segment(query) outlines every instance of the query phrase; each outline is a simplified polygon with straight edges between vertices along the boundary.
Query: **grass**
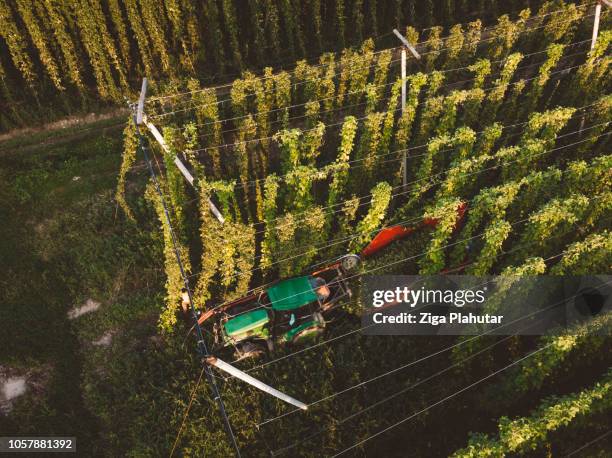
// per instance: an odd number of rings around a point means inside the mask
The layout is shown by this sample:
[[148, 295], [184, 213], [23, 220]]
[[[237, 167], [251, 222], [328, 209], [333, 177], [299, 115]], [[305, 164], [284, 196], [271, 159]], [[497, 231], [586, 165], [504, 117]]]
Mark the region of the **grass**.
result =
[[[95, 351], [90, 342], [109, 329], [119, 329], [147, 316], [153, 316], [162, 283], [159, 270], [150, 268], [156, 255], [155, 233], [127, 223], [117, 209], [113, 197], [122, 148], [121, 137], [105, 127], [117, 119], [95, 123], [90, 130], [59, 134], [55, 131], [46, 136], [42, 133], [9, 140], [0, 144], [0, 222], [0, 268], [3, 274], [0, 280], [0, 320], [3, 330], [0, 334], [0, 363], [26, 375], [29, 381], [29, 391], [15, 402], [13, 411], [9, 417], [0, 417], [0, 429], [4, 434], [73, 435], [78, 437], [79, 453], [99, 454], [100, 419], [84, 401], [82, 382], [90, 352]], [[103, 305], [97, 312], [68, 321], [67, 310], [81, 304], [88, 298], [100, 301]], [[137, 175], [136, 184], [142, 184], [144, 175]], [[154, 328], [156, 320], [149, 320], [149, 329]]]

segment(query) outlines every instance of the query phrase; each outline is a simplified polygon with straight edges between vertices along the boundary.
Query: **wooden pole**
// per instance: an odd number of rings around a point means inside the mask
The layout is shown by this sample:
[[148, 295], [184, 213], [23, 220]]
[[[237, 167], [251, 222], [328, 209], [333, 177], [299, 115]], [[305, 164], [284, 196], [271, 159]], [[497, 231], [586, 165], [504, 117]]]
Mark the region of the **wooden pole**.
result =
[[598, 34], [600, 17], [601, 9], [601, 4], [599, 1], [596, 6], [595, 13], [593, 28], [593, 31], [591, 45], [591, 49], [594, 49], [596, 42]]

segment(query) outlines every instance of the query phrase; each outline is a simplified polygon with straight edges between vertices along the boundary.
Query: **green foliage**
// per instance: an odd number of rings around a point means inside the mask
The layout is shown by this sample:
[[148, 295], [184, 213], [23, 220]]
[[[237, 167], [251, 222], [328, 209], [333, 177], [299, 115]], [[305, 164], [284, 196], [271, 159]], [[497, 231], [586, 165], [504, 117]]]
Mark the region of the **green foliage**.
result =
[[172, 75], [173, 73], [170, 55], [167, 46], [166, 40], [163, 31], [165, 27], [165, 16], [162, 12], [161, 4], [146, 2], [147, 3], [140, 2], [140, 14], [147, 34], [150, 39], [151, 47], [154, 51], [161, 64], [163, 71]]
[[544, 145], [548, 148], [554, 146], [557, 134], [565, 126], [576, 111], [574, 108], [565, 108], [562, 107], [540, 113], [532, 113], [522, 135], [520, 142], [523, 144], [532, 139], [544, 140]]
[[[346, 50], [339, 66], [327, 64], [317, 80], [326, 80], [326, 90], [319, 88], [319, 96], [325, 92], [329, 110], [333, 99], [331, 86], [337, 83], [340, 90], [334, 96], [339, 107], [349, 91], [349, 101], [359, 103], [368, 83], [373, 84], [380, 100], [389, 75], [390, 51], [385, 50], [374, 55], [371, 41], [362, 42], [361, 38], [378, 35], [376, 30], [386, 30], [403, 22], [400, 18], [411, 17], [411, 25], [405, 29], [410, 42], [418, 43], [420, 26], [435, 24], [442, 14], [449, 34], [443, 39], [443, 29], [438, 26], [429, 29], [424, 56], [428, 70], [433, 70], [442, 55], [446, 67], [459, 65], [476, 55], [482, 27], [481, 20], [452, 26], [450, 15], [461, 14], [462, 7], [433, 8], [433, 2], [426, 2], [421, 12], [416, 10], [414, 0], [405, 5], [396, 3], [392, 8], [382, 7], [375, 0], [348, 5], [344, 0], [328, 3], [311, 0], [304, 7], [294, 0], [250, 0], [245, 7], [236, 0], [208, 0], [195, 4], [182, 0], [167, 0], [152, 4], [138, 0], [110, 1], [89, 0], [29, 2], [25, 0], [4, 2], [0, 13], [3, 25], [1, 32], [15, 69], [6, 83], [19, 102], [37, 101], [34, 92], [19, 92], [20, 84], [41, 80], [40, 91], [52, 95], [47, 103], [65, 102], [67, 110], [80, 109], [93, 100], [93, 92], [102, 100], [122, 103], [124, 96], [132, 97], [138, 78], [146, 74], [156, 89], [169, 88], [174, 92], [184, 92], [182, 76], [197, 76], [202, 82], [212, 78], [219, 79], [248, 67], [260, 68], [287, 60], [296, 60], [310, 55], [307, 44], [321, 52], [352, 46], [360, 51]], [[541, 41], [570, 40], [583, 14], [583, 8], [556, 2], [552, 8], [564, 8], [564, 14], [552, 15], [541, 32], [528, 32], [532, 40], [535, 35]], [[515, 22], [505, 19], [493, 30], [499, 35], [496, 43], [504, 50], [514, 45], [513, 37], [524, 29], [529, 12], [524, 9]], [[519, 5], [504, 7], [496, 4], [487, 11], [487, 17], [497, 10], [519, 10]], [[14, 122], [20, 119], [13, 113], [3, 116]], [[81, 96], [76, 105], [71, 98], [76, 92]], [[337, 69], [341, 74], [336, 82], [332, 76]], [[55, 98], [65, 89], [68, 94]]]
[[[500, 309], [504, 301], [508, 301], [509, 294], [516, 295], [524, 294], [534, 287], [537, 275], [542, 275], [546, 272], [547, 268], [546, 264], [541, 257], [529, 257], [520, 265], [507, 267], [501, 271], [501, 275], [496, 282], [496, 290], [486, 305], [484, 310], [488, 313], [495, 313]], [[533, 279], [528, 277], [534, 277]]]
[[117, 181], [117, 186], [115, 194], [115, 199], [130, 220], [134, 220], [134, 216], [125, 198], [126, 189], [125, 188], [127, 173], [133, 165], [136, 159], [138, 141], [134, 124], [130, 118], [127, 123], [123, 133], [124, 142], [124, 146], [121, 165]]
[[278, 187], [279, 189], [278, 179], [275, 174], [271, 174], [266, 177], [264, 189], [263, 218], [265, 222], [265, 230], [264, 239], [262, 243], [262, 258], [260, 264], [263, 269], [267, 269], [271, 265], [274, 254], [277, 248], [277, 242], [275, 230], [275, 225], [277, 213], [277, 209]]
[[538, 211], [531, 215], [518, 243], [523, 247], [516, 256], [530, 252], [534, 249], [534, 246], [543, 247], [549, 244], [551, 236], [557, 231], [580, 220], [585, 217], [585, 213], [589, 207], [589, 198], [583, 195], [578, 194], [564, 199], [553, 199]]
[[442, 135], [454, 129], [456, 121], [458, 107], [465, 102], [468, 96], [468, 91], [452, 91], [449, 95], [445, 97], [441, 108], [442, 114], [437, 122], [436, 135]]
[[319, 82], [318, 93], [318, 97], [322, 98], [325, 111], [331, 111], [334, 105], [336, 90], [335, 75], [336, 77], [335, 55], [332, 53], [322, 54], [319, 60], [320, 64], [324, 66], [324, 68], [321, 72], [321, 78]]
[[219, 268], [220, 280], [220, 285], [224, 287], [223, 301], [233, 300], [246, 294], [249, 288], [254, 265], [255, 249], [255, 232], [252, 226], [248, 226], [237, 222], [226, 222], [223, 226], [224, 241], [220, 255], [220, 264]]
[[318, 122], [317, 124], [305, 132], [301, 146], [300, 157], [302, 162], [310, 165], [314, 165], [321, 151], [321, 149], [324, 140], [325, 126], [322, 122]]
[[[242, 68], [242, 56], [240, 50], [238, 38], [238, 27], [236, 19], [236, 14], [233, 3], [229, 0], [221, 0], [221, 8], [229, 40], [232, 57], [237, 68]], [[216, 44], [220, 46], [220, 43]]]
[[[446, 97], [442, 95], [434, 97], [426, 99], [422, 113], [421, 120], [419, 127], [418, 138], [419, 143], [424, 141], [432, 135], [434, 128], [438, 125], [437, 121], [439, 117], [443, 115], [445, 107]], [[450, 116], [450, 122], [454, 124], [454, 119], [453, 114], [457, 114], [455, 110]], [[448, 104], [452, 106], [454, 97], [448, 100]], [[447, 126], [441, 130], [443, 133], [447, 131]]]
[[[407, 86], [408, 84], [406, 107], [399, 120], [397, 130], [395, 136], [395, 142], [397, 149], [405, 149], [411, 137], [413, 123], [416, 115], [421, 89], [427, 82], [427, 75], [420, 73], [408, 76]], [[433, 78], [437, 73], [431, 75]]]
[[412, 44], [417, 43], [419, 40], [419, 33], [415, 28], [411, 26], [407, 26], [404, 35], [408, 42]]
[[398, 80], [392, 85], [390, 93], [387, 107], [382, 124], [381, 136], [378, 147], [378, 155], [382, 157], [384, 161], [388, 155], [394, 131], [397, 107], [400, 102], [399, 98], [401, 89], [401, 79]]
[[382, 134], [381, 127], [386, 114], [382, 112], [370, 113], [364, 121], [364, 129], [360, 139], [357, 155], [359, 162], [360, 171], [354, 177], [353, 187], [360, 186], [364, 183], [369, 183], [371, 178], [375, 175], [378, 160], [379, 146]]
[[250, 145], [248, 141], [256, 136], [257, 132], [257, 124], [251, 115], [248, 115], [240, 124], [238, 135], [238, 140], [236, 150], [236, 156], [235, 160], [237, 165], [238, 176], [245, 185], [249, 177], [249, 160], [250, 158], [248, 152]]
[[187, 197], [185, 180], [179, 169], [175, 166], [174, 161], [178, 154], [179, 150], [179, 143], [181, 139], [178, 129], [170, 127], [165, 127], [163, 131], [164, 140], [170, 150], [168, 152], [164, 151], [163, 157], [166, 169], [166, 181], [167, 191], [176, 221], [176, 227], [175, 228], [178, 233], [179, 237], [184, 237], [186, 232], [186, 214], [185, 216]]
[[321, 68], [318, 66], [312, 66], [308, 64], [306, 60], [301, 60], [296, 63], [295, 70], [295, 77], [301, 88], [302, 96], [299, 100], [304, 102], [318, 98], [318, 88]]
[[344, 194], [345, 188], [349, 178], [349, 170], [350, 166], [349, 162], [351, 153], [353, 149], [354, 141], [357, 130], [357, 121], [353, 116], [347, 116], [344, 121], [340, 135], [341, 138], [335, 162], [331, 167], [332, 180], [329, 187], [327, 204], [328, 202], [328, 207], [333, 207]]
[[279, 119], [281, 120], [283, 128], [286, 129], [288, 125], [289, 112], [287, 107], [291, 104], [291, 81], [288, 73], [284, 72], [280, 72], [273, 77], [274, 85], [275, 103], [278, 108], [285, 108], [279, 112]]
[[294, 210], [297, 212], [302, 212], [311, 206], [314, 202], [313, 190], [312, 188], [315, 181], [326, 177], [326, 171], [322, 171], [316, 168], [309, 166], [300, 165], [291, 170], [286, 176], [287, 189], [285, 201], [285, 209], [290, 210]]
[[589, 162], [582, 160], [573, 161], [569, 163], [563, 173], [563, 182], [566, 189], [580, 192], [586, 195], [594, 195], [603, 189], [609, 189], [612, 184], [612, 177], [610, 173], [612, 165], [612, 155], [602, 155], [589, 160]]
[[475, 150], [477, 155], [486, 155], [490, 154], [496, 142], [501, 136], [503, 131], [503, 127], [498, 123], [493, 123], [485, 128], [481, 135], [479, 136], [477, 144]]
[[476, 52], [478, 44], [481, 39], [481, 34], [482, 24], [479, 19], [472, 22], [468, 23], [467, 28], [465, 34], [464, 47], [464, 51], [466, 55], [466, 58], [472, 57]]
[[436, 95], [445, 79], [444, 73], [439, 71], [434, 71], [429, 74], [428, 79], [428, 85], [426, 93], [427, 98], [430, 98]]
[[467, 91], [466, 90], [464, 106], [462, 117], [462, 123], [471, 126], [477, 125], [482, 113], [481, 110], [481, 105], [486, 95], [484, 90], [480, 88], [474, 88]]
[[391, 51], [387, 50], [378, 53], [376, 61], [376, 66], [374, 70], [374, 75], [373, 84], [376, 88], [377, 100], [382, 97], [385, 91], [385, 86], [387, 82], [390, 66], [392, 55]]
[[484, 241], [484, 245], [474, 263], [467, 268], [467, 273], [471, 275], [481, 276], [486, 275], [494, 264], [497, 257], [502, 251], [502, 245], [509, 235], [511, 231], [512, 227], [510, 223], [504, 220], [499, 219], [494, 221], [485, 229], [483, 237]]
[[300, 273], [302, 269], [308, 265], [316, 253], [315, 245], [320, 239], [320, 235], [323, 231], [325, 220], [323, 213], [311, 208], [307, 219], [298, 219], [294, 214], [289, 212], [278, 218], [276, 228], [276, 235], [278, 242], [277, 262], [280, 276], [286, 277]]
[[38, 52], [39, 57], [56, 88], [60, 90], [65, 90], [62, 84], [62, 80], [59, 74], [59, 69], [56, 61], [47, 42], [47, 38], [43, 32], [33, 9], [33, 5], [23, 0], [18, 0], [16, 3], [17, 9], [23, 21], [32, 41]]
[[601, 381], [589, 389], [564, 396], [550, 398], [544, 402], [528, 417], [524, 417], [512, 420], [506, 417], [501, 417], [499, 425], [499, 438], [493, 438], [480, 434], [472, 436], [467, 447], [454, 453], [452, 457], [489, 457], [504, 456], [508, 454], [524, 453], [535, 450], [546, 441], [548, 434], [569, 424], [577, 418], [586, 416], [609, 408], [610, 404], [612, 383], [609, 372]]
[[373, 40], [369, 39], [364, 41], [359, 52], [353, 55], [350, 64], [350, 76], [348, 88], [349, 100], [350, 104], [355, 104], [359, 103], [363, 96], [367, 82], [374, 55], [373, 53], [374, 47]]
[[448, 135], [443, 135], [438, 137], [434, 137], [427, 143], [427, 150], [421, 162], [418, 170], [415, 176], [415, 185], [410, 195], [410, 199], [406, 207], [411, 208], [427, 190], [431, 188], [433, 184], [432, 176], [436, 159], [442, 150], [444, 148], [451, 144], [452, 140]]
[[555, 167], [550, 167], [543, 171], [534, 170], [533, 172], [521, 179], [522, 187], [522, 192], [519, 198], [513, 202], [513, 213], [521, 215], [526, 215], [530, 211], [534, 209], [556, 195], [560, 193], [560, 186], [563, 176], [563, 172]]
[[284, 130], [276, 133], [274, 137], [281, 147], [281, 171], [285, 174], [293, 170], [301, 164], [306, 164], [311, 165], [315, 164], [317, 158], [320, 153], [321, 147], [323, 143], [323, 136], [325, 132], [325, 126], [322, 122], [318, 122], [313, 128], [303, 131], [299, 129]]
[[[573, 36], [576, 28], [575, 22], [579, 20], [585, 13], [585, 9], [580, 9], [573, 3], [564, 4], [562, 1], [555, 4], [548, 2], [549, 9], [561, 10], [549, 15], [549, 19], [546, 24], [543, 30], [543, 34], [547, 42], [554, 42], [563, 38], [566, 42], [573, 40]], [[539, 13], [547, 9], [543, 6]]]
[[474, 157], [470, 154], [475, 140], [475, 133], [468, 128], [462, 128], [457, 130], [456, 134], [452, 141], [453, 146], [457, 147], [457, 151], [449, 169], [436, 195], [436, 199], [440, 199], [446, 197], [461, 196], [470, 194], [478, 181], [478, 173], [482, 169], [484, 164], [491, 160], [491, 156], [486, 155], [482, 155]]
[[427, 36], [427, 50], [425, 56], [425, 63], [427, 71], [431, 71], [434, 67], [435, 63], [441, 52], [441, 48], [443, 47], [443, 41], [441, 38], [442, 27], [438, 26], [433, 26], [435, 27], [430, 28], [429, 32]]
[[351, 67], [355, 54], [350, 48], [346, 48], [341, 52], [340, 63], [339, 62], [340, 68], [338, 80], [338, 84], [336, 96], [336, 107], [342, 107], [345, 101], [346, 93], [348, 89], [349, 80], [351, 75]]
[[[198, 107], [195, 111], [195, 116], [202, 133], [206, 137], [205, 146], [215, 146], [223, 143], [221, 131], [221, 124], [219, 121], [219, 113], [216, 94], [214, 90], [209, 88], [201, 89], [198, 81], [192, 78], [188, 83], [188, 89], [191, 91], [196, 91], [192, 97], [193, 102]], [[210, 162], [210, 176], [221, 178], [221, 163], [220, 152], [218, 148], [212, 148], [207, 151]]]
[[526, 392], [531, 389], [536, 389], [541, 387], [547, 379], [560, 370], [562, 363], [570, 354], [578, 352], [582, 349], [595, 352], [606, 343], [603, 335], [612, 323], [612, 315], [608, 312], [582, 323], [573, 325], [565, 329], [560, 330], [551, 335], [540, 338], [539, 346], [544, 349], [518, 367], [511, 383], [513, 392], [515, 396]]
[[76, 17], [79, 24], [79, 30], [82, 42], [91, 63], [96, 83], [96, 87], [101, 98], [119, 100], [120, 97], [108, 58], [107, 51], [103, 45], [112, 46], [110, 39], [107, 35], [100, 37], [101, 29], [106, 27], [102, 24], [98, 24], [95, 12], [90, 6], [81, 2], [75, 9]]
[[459, 217], [457, 210], [462, 203], [460, 199], [442, 199], [425, 211], [424, 218], [436, 220], [437, 224], [427, 247], [425, 255], [418, 262], [420, 275], [430, 275], [438, 273], [446, 266], [446, 257], [444, 249], [446, 243], [453, 233]]
[[[338, 218], [338, 238], [344, 238], [352, 236], [354, 231], [353, 224], [357, 216], [357, 212], [360, 205], [360, 199], [353, 195], [352, 197], [344, 201], [341, 210], [341, 212]], [[339, 253], [343, 252], [343, 248], [336, 244], [335, 252]]]
[[126, 0], [125, 3], [126, 14], [130, 25], [136, 39], [137, 46], [144, 69], [147, 74], [151, 74], [154, 70], [153, 58], [150, 49], [151, 45], [149, 41], [149, 35], [143, 24], [143, 19], [140, 13], [137, 0]]
[[534, 110], [543, 92], [544, 88], [550, 77], [551, 72], [557, 64], [563, 54], [565, 46], [561, 44], [551, 44], [547, 49], [547, 61], [541, 65], [538, 71], [538, 75], [532, 82], [527, 96], [527, 100], [525, 110], [528, 113]]
[[579, 67], [576, 72], [571, 86], [571, 90], [574, 97], [577, 101], [581, 97], [589, 102], [602, 93], [606, 83], [606, 76], [612, 59], [606, 53], [609, 46], [612, 41], [612, 30], [602, 30], [599, 35], [594, 48], [589, 51], [585, 64]]
[[13, 62], [15, 66], [21, 73], [26, 81], [31, 84], [36, 78], [35, 73], [31, 59], [27, 51], [27, 46], [24, 38], [17, 27], [7, 3], [3, 1], [0, 4], [0, 35], [6, 42]]
[[163, 235], [163, 244], [164, 262], [166, 277], [166, 305], [159, 317], [158, 325], [161, 332], [171, 332], [176, 323], [176, 314], [180, 302], [181, 290], [184, 286], [183, 278], [181, 272], [176, 256], [174, 243], [177, 244], [176, 248], [182, 261], [184, 270], [186, 275], [191, 274], [191, 266], [188, 247], [181, 242], [180, 239], [172, 237], [171, 228], [168, 223], [163, 207], [162, 198], [157, 192], [153, 184], [149, 183], [145, 195], [148, 201], [153, 205], [160, 223]]
[[468, 245], [474, 234], [483, 221], [485, 217], [490, 217], [493, 221], [505, 218], [507, 208], [515, 199], [522, 185], [522, 181], [515, 181], [493, 187], [483, 189], [473, 198], [465, 224], [459, 235], [458, 241], [452, 250], [451, 259], [453, 265], [458, 265], [463, 261]]
[[519, 25], [510, 20], [509, 15], [503, 15], [498, 18], [498, 22], [494, 31], [493, 34], [494, 39], [490, 41], [488, 53], [491, 58], [498, 59], [507, 53], [512, 48], [520, 33]]
[[582, 119], [585, 121], [590, 121], [591, 127], [589, 139], [582, 144], [578, 146], [578, 152], [582, 154], [588, 151], [591, 151], [598, 140], [598, 136], [602, 134], [607, 127], [607, 124], [602, 124], [596, 127], [595, 124], [599, 124], [601, 119], [606, 119], [612, 115], [612, 95], [606, 95], [597, 100], [592, 109], [583, 115]]
[[225, 300], [230, 300], [242, 295], [248, 290], [254, 265], [255, 251], [255, 231], [253, 226], [244, 224], [230, 217], [222, 224], [211, 213], [208, 202], [212, 192], [217, 190], [226, 212], [229, 205], [225, 194], [234, 187], [217, 183], [210, 183], [200, 181], [200, 238], [202, 246], [202, 252], [200, 270], [195, 290], [194, 299], [196, 306], [201, 307], [210, 299], [217, 296]]
[[[50, 1], [44, 1], [45, 10], [49, 17], [53, 31], [54, 37], [57, 41], [61, 50], [63, 59], [67, 66], [70, 79], [81, 91], [85, 90], [85, 86], [83, 81], [79, 64], [79, 56], [77, 55], [75, 45], [67, 27], [67, 22], [62, 15], [59, 8]], [[129, 56], [127, 52], [127, 45], [123, 20], [121, 18], [120, 23], [117, 27], [120, 40], [121, 48], [123, 52], [122, 57], [123, 62], [127, 65], [129, 64]], [[116, 0], [110, 2], [109, 7], [112, 17], [116, 18], [118, 6]]]
[[474, 79], [473, 88], [482, 88], [487, 77], [491, 72], [491, 64], [490, 60], [486, 59], [478, 59], [474, 64], [470, 65], [468, 69], [474, 73]]
[[391, 199], [392, 188], [387, 182], [379, 182], [371, 191], [371, 200], [370, 207], [367, 214], [358, 223], [356, 229], [356, 238], [351, 241], [350, 246], [352, 251], [356, 252], [372, 239], [374, 235], [374, 231], [379, 228], [384, 218]]
[[282, 131], [276, 134], [276, 140], [281, 144], [281, 169], [283, 173], [287, 173], [298, 165], [300, 161], [299, 139], [301, 135], [301, 131], [297, 129], [288, 130]]
[[462, 27], [459, 23], [450, 28], [449, 35], [446, 39], [444, 43], [444, 47], [446, 48], [446, 59], [445, 66], [449, 68], [456, 65], [459, 61], [459, 57], [463, 49], [464, 43], [464, 35]]
[[506, 58], [499, 78], [494, 81], [493, 88], [488, 92], [487, 99], [487, 107], [485, 110], [484, 116], [488, 119], [495, 119], [496, 114], [506, 94], [507, 89], [516, 70], [523, 57], [521, 53], [517, 52], [510, 55]]
[[612, 235], [609, 231], [605, 230], [601, 233], [591, 234], [584, 239], [573, 243], [564, 251], [563, 256], [551, 269], [551, 274], [564, 275], [585, 275], [606, 272], [612, 262]]

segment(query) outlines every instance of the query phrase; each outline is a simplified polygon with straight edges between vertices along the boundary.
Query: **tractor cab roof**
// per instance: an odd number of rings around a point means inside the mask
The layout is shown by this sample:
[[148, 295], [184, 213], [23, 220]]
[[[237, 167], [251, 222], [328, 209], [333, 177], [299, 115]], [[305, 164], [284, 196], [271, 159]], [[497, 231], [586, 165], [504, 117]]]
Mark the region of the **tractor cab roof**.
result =
[[303, 276], [285, 280], [280, 282], [266, 290], [273, 310], [282, 311], [293, 310], [313, 302], [317, 300], [317, 295], [312, 286], [310, 280], [311, 276]]
[[225, 330], [228, 336], [234, 338], [238, 338], [250, 331], [256, 330], [270, 321], [266, 310], [258, 309], [244, 313], [229, 320], [225, 324]]

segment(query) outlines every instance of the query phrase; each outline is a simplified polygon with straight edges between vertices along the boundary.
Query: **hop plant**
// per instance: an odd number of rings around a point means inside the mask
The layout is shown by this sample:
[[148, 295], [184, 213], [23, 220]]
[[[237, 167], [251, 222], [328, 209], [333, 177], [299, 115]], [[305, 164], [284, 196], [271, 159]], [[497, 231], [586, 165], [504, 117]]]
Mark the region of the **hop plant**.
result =
[[384, 218], [391, 199], [392, 188], [387, 182], [380, 182], [371, 191], [371, 201], [369, 210], [362, 220], [358, 223], [355, 231], [357, 236], [352, 240], [350, 245], [352, 251], [357, 251], [373, 238], [373, 233], [381, 224]]

